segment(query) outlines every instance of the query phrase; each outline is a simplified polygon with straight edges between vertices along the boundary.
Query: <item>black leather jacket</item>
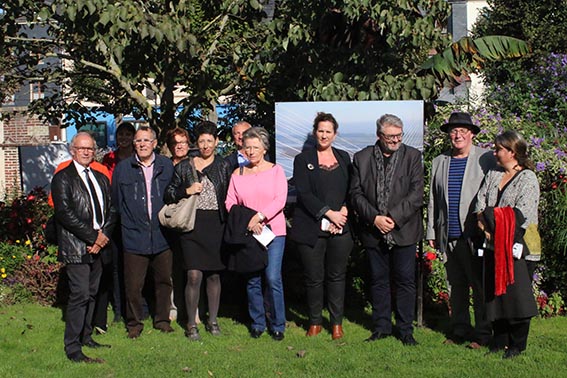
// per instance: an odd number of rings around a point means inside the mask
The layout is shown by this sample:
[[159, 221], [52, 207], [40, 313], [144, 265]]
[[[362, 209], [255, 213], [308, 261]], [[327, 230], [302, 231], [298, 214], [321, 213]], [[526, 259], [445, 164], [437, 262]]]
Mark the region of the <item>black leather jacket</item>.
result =
[[[93, 228], [93, 216], [89, 193], [73, 162], [68, 167], [57, 173], [53, 178], [51, 185], [55, 214], [59, 247], [58, 260], [67, 263], [92, 263], [95, 257], [87, 252], [87, 246], [92, 246], [97, 239], [98, 231]], [[106, 176], [96, 170], [91, 170], [103, 193], [104, 205], [104, 224], [101, 230], [107, 237], [111, 236], [117, 221], [116, 212], [111, 203], [110, 184]]]
[[[221, 222], [226, 222], [227, 217], [227, 213], [225, 205], [226, 196], [230, 179], [232, 172], [228, 163], [222, 157], [215, 156], [213, 163], [206, 167], [202, 173], [207, 176], [214, 185], [215, 189]], [[190, 197], [185, 190], [200, 178], [194, 176], [191, 165], [193, 162], [193, 158], [187, 158], [178, 163], [175, 167], [175, 172], [171, 182], [167, 188], [164, 197], [165, 204], [175, 203], [184, 198]]]

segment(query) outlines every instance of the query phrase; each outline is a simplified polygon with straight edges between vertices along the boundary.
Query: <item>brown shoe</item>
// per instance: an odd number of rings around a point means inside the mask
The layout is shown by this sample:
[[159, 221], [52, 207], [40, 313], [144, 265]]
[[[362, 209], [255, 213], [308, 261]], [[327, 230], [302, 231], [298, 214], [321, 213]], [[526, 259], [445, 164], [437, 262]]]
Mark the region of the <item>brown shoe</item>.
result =
[[482, 348], [482, 345], [474, 341], [467, 345], [468, 350], [469, 349], [477, 350]]
[[333, 325], [332, 328], [332, 339], [334, 340], [341, 339], [344, 335], [343, 328], [342, 330], [342, 325]]
[[318, 335], [321, 331], [322, 329], [321, 325], [311, 325], [308, 330], [306, 334], [306, 336], [310, 336], [309, 337]]

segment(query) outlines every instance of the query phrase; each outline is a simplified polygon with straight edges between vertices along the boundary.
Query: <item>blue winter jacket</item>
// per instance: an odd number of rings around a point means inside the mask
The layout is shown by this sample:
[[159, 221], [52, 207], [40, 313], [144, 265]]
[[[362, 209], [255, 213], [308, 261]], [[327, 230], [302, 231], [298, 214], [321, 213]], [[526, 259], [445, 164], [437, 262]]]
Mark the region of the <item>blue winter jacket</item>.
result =
[[149, 218], [147, 208], [147, 192], [143, 172], [135, 155], [118, 163], [113, 173], [112, 184], [112, 195], [113, 203], [120, 216], [124, 252], [147, 255], [160, 253], [167, 250], [169, 246], [158, 219], [158, 213], [164, 205], [164, 193], [172, 178], [174, 170], [173, 165], [170, 159], [156, 154], [154, 163], [151, 193], [152, 213], [151, 221]]

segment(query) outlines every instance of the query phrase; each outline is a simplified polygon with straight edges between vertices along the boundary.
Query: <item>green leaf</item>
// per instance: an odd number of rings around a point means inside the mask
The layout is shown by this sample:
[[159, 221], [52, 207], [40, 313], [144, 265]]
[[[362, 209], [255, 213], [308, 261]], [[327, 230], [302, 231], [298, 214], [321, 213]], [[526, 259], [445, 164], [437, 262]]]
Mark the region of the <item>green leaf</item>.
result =
[[342, 82], [344, 76], [342, 72], [336, 72], [333, 76], [333, 82], [338, 84]]
[[256, 0], [250, 0], [250, 5], [253, 9], [257, 10], [261, 10], [263, 8], [261, 4]]
[[99, 22], [104, 26], [106, 26], [110, 20], [110, 17], [109, 13], [105, 12], [100, 15], [100, 16]]

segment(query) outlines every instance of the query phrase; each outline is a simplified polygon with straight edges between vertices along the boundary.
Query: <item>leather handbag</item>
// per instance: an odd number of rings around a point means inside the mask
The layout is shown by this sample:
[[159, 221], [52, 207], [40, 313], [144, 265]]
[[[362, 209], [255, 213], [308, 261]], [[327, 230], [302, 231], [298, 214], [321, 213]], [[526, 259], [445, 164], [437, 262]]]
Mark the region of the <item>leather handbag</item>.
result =
[[[193, 230], [195, 222], [197, 206], [197, 195], [193, 195], [182, 199], [176, 203], [164, 205], [158, 214], [158, 218], [161, 225], [168, 228], [181, 232], [188, 232]], [[195, 179], [199, 178], [192, 161], [190, 163], [192, 173]]]
[[166, 205], [159, 211], [158, 215], [160, 223], [162, 226], [182, 232], [188, 232], [194, 229], [197, 205], [197, 195], [190, 196], [192, 197], [182, 199], [176, 203]]

